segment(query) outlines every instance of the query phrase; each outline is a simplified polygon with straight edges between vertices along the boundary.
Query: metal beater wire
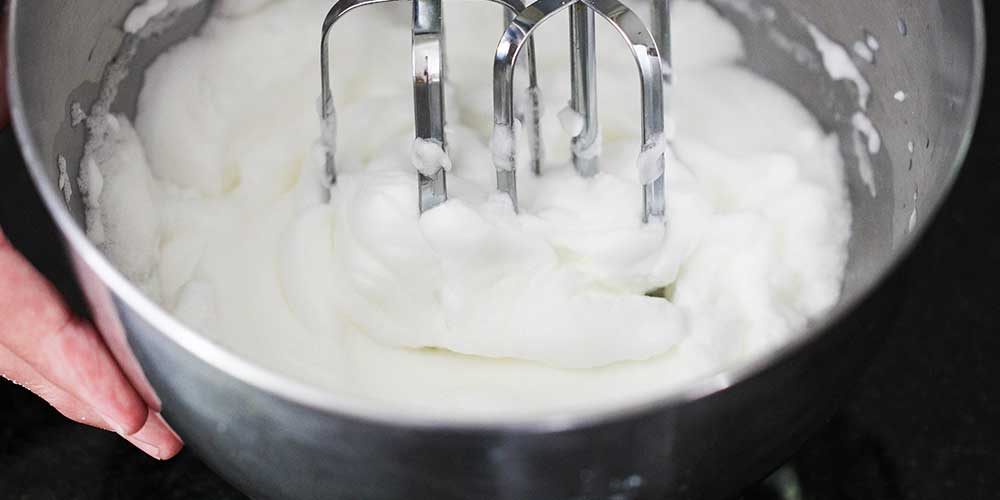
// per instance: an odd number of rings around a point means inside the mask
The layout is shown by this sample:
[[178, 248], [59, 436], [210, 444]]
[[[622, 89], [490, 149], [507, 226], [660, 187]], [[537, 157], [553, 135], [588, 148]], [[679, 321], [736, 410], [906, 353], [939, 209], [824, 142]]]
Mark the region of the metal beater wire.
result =
[[[416, 138], [436, 143], [447, 153], [447, 145], [443, 83], [446, 78], [446, 61], [444, 49], [444, 30], [441, 0], [413, 0], [413, 35], [414, 107]], [[321, 37], [321, 114], [324, 130], [332, 128], [336, 117], [330, 77], [330, 33], [335, 23], [349, 12], [360, 7], [399, 0], [339, 0], [331, 9], [324, 20]], [[540, 120], [539, 96], [533, 42], [529, 40], [528, 48], [529, 94], [528, 116], [522, 118], [530, 121], [533, 170], [540, 172], [542, 157], [542, 147], [539, 128]], [[431, 209], [447, 200], [447, 180], [445, 171], [441, 169], [431, 177], [418, 173], [419, 207], [421, 213]], [[326, 176], [331, 185], [337, 182], [335, 130], [326, 130], [324, 136]], [[520, 0], [488, 0], [505, 8], [505, 25], [524, 7]]]
[[[663, 74], [660, 56], [651, 34], [636, 14], [616, 0], [539, 0], [523, 10], [508, 27], [498, 46], [494, 66], [494, 138], [513, 138], [515, 133], [513, 90], [513, 79], [516, 62], [529, 37], [538, 26], [558, 12], [578, 3], [583, 4], [607, 20], [628, 43], [631, 48], [640, 74], [642, 117], [641, 123], [643, 151], [656, 148], [658, 143], [664, 140], [664, 95]], [[643, 184], [643, 222], [661, 221], [665, 214], [664, 175], [664, 155], [660, 154], [656, 159], [658, 176]], [[517, 201], [515, 160], [512, 148], [510, 151], [494, 151], [494, 161], [497, 172], [498, 190], [509, 195], [516, 209]], [[494, 140], [494, 145], [502, 141]]]

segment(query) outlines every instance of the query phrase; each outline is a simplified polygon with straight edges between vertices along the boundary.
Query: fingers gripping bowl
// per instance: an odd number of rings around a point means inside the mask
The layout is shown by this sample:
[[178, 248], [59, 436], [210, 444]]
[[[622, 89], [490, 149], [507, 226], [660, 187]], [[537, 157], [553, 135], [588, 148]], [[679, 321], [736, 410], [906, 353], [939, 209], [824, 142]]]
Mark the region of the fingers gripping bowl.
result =
[[[16, 2], [12, 3], [11, 84], [17, 130], [39, 189], [60, 227], [98, 323], [119, 360], [190, 445], [231, 482], [260, 498], [581, 498], [714, 497], [727, 494], [773, 467], [825, 416], [892, 315], [895, 280], [885, 280], [947, 192], [962, 157], [977, 108], [982, 68], [982, 26], [978, 2], [956, 3], [945, 9], [930, 4], [849, 2], [835, 9], [798, 2], [718, 2], [711, 4], [741, 30], [747, 48], [743, 64], [773, 80], [799, 98], [829, 133], [838, 135], [854, 214], [846, 276], [839, 306], [777, 352], [760, 356], [718, 373], [632, 401], [575, 410], [553, 410], [534, 415], [488, 415], [423, 414], [395, 410], [338, 392], [319, 390], [270, 371], [215, 344], [174, 320], [113, 268], [82, 233], [83, 209], [78, 195], [65, 202], [58, 191], [61, 163], [75, 180], [85, 138], [82, 128], [73, 128], [73, 103], [93, 104], [109, 86], [100, 84], [109, 65], [129, 63], [115, 95], [105, 97], [112, 110], [134, 120], [145, 68], [163, 51], [196, 32], [212, 6], [193, 2], [154, 37], [125, 37], [121, 30], [133, 2]], [[839, 65], [850, 53], [833, 45], [839, 40], [856, 54], [853, 65]], [[872, 144], [874, 127], [882, 144]]]

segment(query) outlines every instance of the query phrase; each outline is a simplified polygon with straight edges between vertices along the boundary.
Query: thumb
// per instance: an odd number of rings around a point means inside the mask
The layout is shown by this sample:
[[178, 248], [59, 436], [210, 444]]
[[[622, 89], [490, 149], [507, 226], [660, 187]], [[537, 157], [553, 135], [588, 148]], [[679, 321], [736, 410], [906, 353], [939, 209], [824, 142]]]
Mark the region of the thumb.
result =
[[180, 451], [181, 442], [151, 410], [129, 382], [99, 335], [90, 323], [74, 316], [53, 286], [47, 281], [13, 248], [0, 231], [0, 348], [0, 374], [26, 386], [72, 419], [113, 430], [157, 458], [166, 459]]

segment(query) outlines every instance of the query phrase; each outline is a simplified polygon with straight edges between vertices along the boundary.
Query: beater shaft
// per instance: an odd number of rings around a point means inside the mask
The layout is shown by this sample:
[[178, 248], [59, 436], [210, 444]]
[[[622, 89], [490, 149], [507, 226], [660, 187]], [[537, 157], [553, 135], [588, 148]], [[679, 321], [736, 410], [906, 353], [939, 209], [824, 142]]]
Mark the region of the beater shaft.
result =
[[[445, 102], [443, 84], [445, 68], [443, 15], [441, 0], [413, 0], [413, 31], [412, 48], [414, 79], [413, 85], [415, 126], [416, 139], [434, 142], [447, 153], [447, 142], [445, 134]], [[419, 190], [419, 206], [421, 213], [431, 209], [447, 201], [447, 182], [445, 169], [441, 168], [435, 174], [428, 176], [423, 173], [418, 173]]]
[[583, 126], [572, 142], [572, 154], [574, 166], [577, 172], [584, 177], [590, 177], [598, 173], [598, 148], [599, 132], [597, 113], [596, 84], [596, 56], [595, 19], [593, 10], [583, 3], [578, 3], [570, 6], [570, 32], [572, 85], [570, 108], [581, 117]]
[[661, 59], [664, 83], [669, 86], [673, 83], [672, 54], [671, 29], [670, 18], [670, 4], [672, 0], [653, 0], [652, 3], [651, 20], [652, 18], [651, 28]]
[[[670, 6], [671, 0], [653, 0], [651, 14], [653, 35], [660, 55], [662, 77], [664, 88], [662, 113], [666, 116], [670, 116], [672, 89], [674, 78], [672, 63], [672, 46]], [[648, 214], [649, 210], [662, 210], [658, 216], [662, 217], [665, 213], [664, 189], [665, 178], [661, 177], [655, 181], [661, 186], [644, 186], [644, 202]], [[667, 135], [672, 131], [665, 131]]]

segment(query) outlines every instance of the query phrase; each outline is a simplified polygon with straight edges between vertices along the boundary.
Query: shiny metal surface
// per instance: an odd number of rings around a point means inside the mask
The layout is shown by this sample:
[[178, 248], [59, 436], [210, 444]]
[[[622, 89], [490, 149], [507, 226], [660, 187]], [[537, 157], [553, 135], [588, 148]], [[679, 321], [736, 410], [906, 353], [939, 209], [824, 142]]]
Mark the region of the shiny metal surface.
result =
[[[664, 129], [663, 83], [660, 57], [652, 37], [639, 17], [624, 5], [614, 0], [538, 0], [522, 10], [507, 29], [498, 46], [494, 66], [494, 136], [516, 138], [514, 114], [513, 82], [518, 55], [536, 28], [561, 10], [584, 5], [587, 11], [596, 12], [606, 19], [626, 41], [632, 50], [640, 75], [641, 123], [642, 147], [644, 151], [655, 148], [655, 142], [662, 140]], [[586, 71], [594, 68], [594, 45], [592, 19], [571, 10], [574, 70], [573, 74], [574, 106], [597, 107], [592, 85], [595, 73]], [[649, 222], [662, 219], [665, 213], [664, 180], [664, 156], [661, 150], [657, 157], [659, 175], [643, 186], [643, 222]], [[518, 204], [514, 150], [494, 151], [498, 182], [498, 190], [509, 195], [516, 210]], [[574, 160], [581, 175], [593, 175], [589, 167], [576, 161], [581, 155], [574, 154]], [[584, 115], [585, 122], [595, 127], [592, 131], [596, 140], [596, 111], [592, 116]], [[574, 147], [581, 146], [581, 136], [574, 140]]]
[[[412, 0], [412, 42], [414, 111], [416, 138], [438, 144], [447, 154], [448, 146], [445, 130], [446, 125], [444, 88], [446, 61], [444, 46], [443, 6], [440, 0]], [[323, 22], [321, 36], [321, 118], [325, 128], [334, 129], [323, 133], [326, 152], [326, 170], [329, 181], [334, 184], [337, 178], [336, 159], [335, 105], [330, 84], [330, 66], [329, 47], [330, 33], [334, 25], [345, 15], [356, 8], [396, 0], [339, 0], [330, 10]], [[537, 74], [535, 69], [533, 41], [528, 48], [529, 88], [529, 111], [533, 164], [536, 171], [540, 171], [541, 143], [539, 127], [540, 112], [537, 100]], [[421, 214], [447, 201], [447, 174], [442, 167], [433, 176], [418, 173], [418, 203]], [[489, 0], [505, 7], [505, 20], [524, 7], [520, 0]]]
[[[523, 103], [523, 109], [516, 110], [518, 120], [526, 127], [529, 140], [529, 152], [532, 170], [536, 175], [541, 174], [541, 168], [544, 161], [544, 145], [541, 138], [541, 125], [542, 109], [541, 96], [538, 81], [537, 69], [535, 63], [535, 43], [533, 39], [529, 39], [525, 64], [528, 74], [528, 83], [525, 91], [526, 97]], [[521, 9], [506, 9], [503, 13], [502, 29], [508, 27]]]
[[670, 5], [672, 0], [650, 0], [652, 8], [651, 13], [650, 27], [661, 57], [664, 81], [667, 86], [673, 82], [672, 58], [672, 50]]
[[[442, 4], [441, 0], [413, 0], [412, 50], [414, 81], [413, 86], [414, 102], [415, 131], [417, 140], [428, 140], [437, 144], [447, 153], [448, 145], [445, 133], [445, 103], [443, 83], [445, 78], [445, 68], [444, 33]], [[419, 208], [422, 213], [448, 201], [446, 172], [440, 167], [432, 177], [418, 172], [419, 198]]]
[[569, 15], [570, 25], [571, 67], [572, 86], [570, 108], [583, 118], [583, 128], [572, 140], [572, 157], [575, 169], [581, 176], [590, 177], [597, 174], [599, 157], [594, 149], [596, 143], [600, 138], [596, 92], [597, 88], [596, 74], [597, 68], [594, 12], [586, 4], [578, 3], [571, 6]]
[[[840, 134], [851, 161], [849, 111], [857, 98], [849, 84], [829, 81], [797, 15], [805, 17], [838, 41], [849, 44], [867, 30], [880, 41], [877, 64], [861, 66], [874, 91], [868, 111], [887, 145], [873, 160], [879, 195], [871, 198], [852, 163], [846, 172], [855, 213], [846, 284], [841, 304], [794, 343], [771, 356], [739, 366], [652, 400], [625, 407], [603, 408], [522, 420], [461, 420], [449, 415], [396, 414], [362, 400], [326, 393], [255, 366], [178, 323], [121, 276], [84, 236], [80, 202], [67, 207], [58, 191], [57, 155], [65, 156], [75, 179], [84, 136], [70, 125], [70, 103], [95, 101], [106, 66], [129, 44], [119, 28], [134, 0], [12, 0], [10, 4], [9, 81], [16, 129], [30, 172], [62, 235], [96, 321], [119, 361], [147, 399], [158, 406], [191, 448], [224, 477], [257, 499], [383, 499], [406, 498], [465, 499], [722, 499], [764, 474], [787, 457], [830, 413], [863, 366], [897, 307], [896, 292], [906, 276], [895, 271], [947, 194], [960, 167], [976, 115], [982, 83], [984, 31], [980, 1], [915, 0], [814, 2], [803, 0], [749, 0], [745, 12], [730, 0], [713, 2], [747, 37], [748, 65], [793, 91], [831, 132]], [[137, 44], [132, 71], [123, 82], [112, 110], [133, 116], [144, 67], [159, 53], [196, 30], [208, 9], [202, 4], [183, 16], [171, 30]], [[916, 189], [919, 218], [913, 231], [907, 231]], [[783, 40], [797, 43], [804, 63], [796, 63]], [[904, 88], [910, 97], [901, 105], [891, 95]], [[898, 18], [910, 26], [905, 37], [896, 30]], [[773, 8], [774, 19], [756, 14]], [[906, 148], [911, 139], [917, 146], [912, 154]]]

